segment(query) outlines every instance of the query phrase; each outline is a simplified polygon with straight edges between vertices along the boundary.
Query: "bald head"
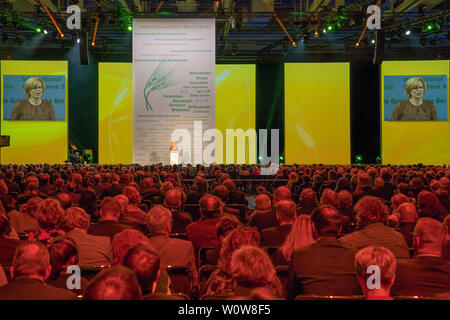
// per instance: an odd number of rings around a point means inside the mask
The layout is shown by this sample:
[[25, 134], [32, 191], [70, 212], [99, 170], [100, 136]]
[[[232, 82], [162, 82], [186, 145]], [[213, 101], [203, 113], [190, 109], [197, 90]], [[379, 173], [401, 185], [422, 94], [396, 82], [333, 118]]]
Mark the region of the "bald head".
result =
[[415, 223], [418, 217], [417, 211], [415, 206], [408, 202], [406, 202], [401, 204], [398, 208], [399, 216], [399, 222], [411, 223]]
[[416, 226], [414, 230], [415, 242], [415, 248], [417, 254], [431, 254], [442, 255], [442, 251], [444, 246], [446, 233], [444, 226], [438, 221], [432, 218], [427, 217], [421, 218], [417, 221]]
[[171, 189], [166, 192], [165, 197], [164, 203], [166, 207], [171, 208], [179, 208], [181, 205], [181, 192], [177, 189]]
[[206, 217], [212, 216], [216, 215], [220, 213], [220, 202], [218, 198], [214, 196], [208, 195], [203, 197], [200, 200], [200, 207], [202, 215]]

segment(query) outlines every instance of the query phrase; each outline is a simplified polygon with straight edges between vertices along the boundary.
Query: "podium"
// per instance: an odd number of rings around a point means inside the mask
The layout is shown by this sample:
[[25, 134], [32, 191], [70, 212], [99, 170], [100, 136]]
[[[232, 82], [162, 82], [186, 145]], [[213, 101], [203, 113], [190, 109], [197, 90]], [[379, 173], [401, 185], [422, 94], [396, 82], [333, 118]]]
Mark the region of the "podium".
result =
[[10, 146], [10, 136], [8, 135], [0, 135], [0, 163], [1, 161], [1, 149], [2, 147], [6, 147]]

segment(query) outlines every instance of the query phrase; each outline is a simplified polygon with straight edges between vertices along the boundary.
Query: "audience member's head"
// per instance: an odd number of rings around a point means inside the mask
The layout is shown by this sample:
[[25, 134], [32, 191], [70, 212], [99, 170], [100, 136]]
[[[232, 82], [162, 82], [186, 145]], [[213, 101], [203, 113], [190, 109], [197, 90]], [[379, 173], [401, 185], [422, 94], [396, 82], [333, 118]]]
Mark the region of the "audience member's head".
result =
[[233, 230], [225, 237], [222, 243], [220, 254], [219, 262], [218, 263], [221, 270], [229, 275], [231, 271], [231, 257], [233, 252], [239, 248], [244, 245], [248, 245], [259, 246], [260, 236], [256, 228], [250, 227], [241, 227]]
[[221, 199], [221, 201], [225, 202], [227, 201], [228, 193], [228, 188], [223, 185], [217, 185], [214, 189], [213, 194]]
[[120, 205], [121, 209], [121, 213], [125, 212], [129, 204], [129, 201], [126, 195], [121, 194], [119, 195], [115, 195], [113, 199], [117, 201]]
[[360, 189], [360, 188], [369, 187], [372, 185], [372, 178], [367, 174], [368, 173], [362, 172], [358, 174], [358, 184], [357, 188]]
[[338, 209], [345, 209], [352, 208], [353, 206], [353, 197], [352, 195], [349, 191], [345, 190], [341, 190], [338, 194]]
[[113, 197], [106, 197], [102, 200], [100, 210], [100, 216], [102, 220], [107, 220], [118, 221], [120, 215], [121, 209], [120, 203], [112, 198]]
[[71, 196], [67, 193], [59, 193], [56, 197], [56, 198], [59, 202], [62, 208], [65, 210], [68, 208], [70, 208], [72, 205], [72, 200]]
[[255, 209], [260, 210], [266, 210], [271, 209], [271, 201], [269, 196], [263, 193], [258, 195], [257, 195], [255, 199]]
[[405, 194], [399, 193], [391, 197], [392, 208], [395, 209], [396, 209], [403, 203], [409, 202], [409, 199]]
[[64, 211], [59, 202], [55, 199], [47, 198], [39, 203], [39, 206], [37, 212], [37, 219], [40, 227], [45, 230], [50, 230], [59, 228]]
[[136, 276], [132, 270], [123, 266], [115, 266], [102, 271], [91, 280], [83, 293], [83, 298], [86, 300], [140, 300], [142, 295], [142, 291]]
[[64, 238], [60, 239], [57, 239], [52, 242], [49, 248], [50, 258], [50, 263], [52, 268], [50, 278], [52, 280], [56, 280], [64, 269], [71, 265], [76, 265], [78, 262], [78, 250], [76, 245], [74, 241], [70, 238]]
[[276, 216], [278, 221], [280, 225], [288, 224], [292, 224], [294, 221], [296, 217], [296, 207], [295, 202], [294, 202], [290, 200], [280, 200], [275, 206]]
[[314, 190], [310, 188], [306, 188], [301, 191], [299, 198], [299, 202], [300, 206], [304, 207], [305, 206], [316, 206], [317, 204], [316, 194]]
[[274, 193], [272, 203], [274, 206], [278, 201], [285, 200], [291, 200], [291, 191], [285, 186], [281, 186], [277, 188]]
[[442, 205], [439, 200], [434, 193], [425, 190], [421, 190], [417, 197], [418, 203], [418, 212], [420, 217], [429, 217], [434, 219], [441, 220]]
[[425, 254], [440, 256], [442, 256], [442, 251], [445, 245], [446, 231], [443, 225], [438, 221], [434, 219], [427, 217], [419, 218], [416, 224], [414, 231], [414, 244], [416, 255]]
[[139, 231], [134, 229], [125, 229], [115, 235], [112, 241], [111, 245], [111, 249], [112, 257], [111, 261], [113, 265], [119, 265], [123, 264], [123, 259], [129, 249], [137, 244], [142, 243], [148, 243], [148, 238], [143, 234]]
[[41, 279], [39, 280], [44, 281], [49, 277], [51, 271], [49, 250], [40, 242], [31, 242], [29, 243], [23, 243], [16, 249], [11, 269], [11, 278], [25, 277]]
[[324, 189], [321, 196], [320, 203], [322, 205], [331, 205], [337, 208], [338, 206], [338, 195], [335, 191], [328, 188], [327, 188], [325, 189]]
[[172, 214], [170, 210], [161, 205], [156, 205], [150, 209], [146, 218], [146, 224], [149, 231], [151, 235], [166, 235], [170, 234], [172, 226]]
[[246, 288], [255, 288], [267, 286], [274, 282], [276, 277], [276, 271], [270, 258], [264, 250], [252, 245], [242, 245], [240, 248], [235, 250], [232, 254], [230, 268], [231, 276], [238, 286]]
[[317, 239], [321, 237], [337, 237], [341, 229], [341, 219], [340, 215], [338, 211], [334, 206], [328, 205], [323, 205], [313, 210], [311, 216], [311, 220], [313, 228], [315, 238]]
[[238, 227], [242, 227], [242, 224], [236, 216], [231, 214], [222, 214], [217, 224], [216, 225], [216, 233], [219, 239], [223, 240], [226, 236], [230, 232]]
[[310, 215], [299, 215], [295, 220], [288, 235], [287, 236], [284, 243], [280, 248], [282, 255], [286, 261], [290, 261], [291, 259], [292, 252], [297, 249], [302, 247], [307, 246], [315, 242], [313, 235], [313, 230]]
[[357, 202], [354, 208], [356, 212], [357, 220], [360, 226], [361, 226], [376, 222], [380, 222], [382, 223], [386, 222], [389, 215], [388, 209], [382, 200], [379, 198], [371, 196], [365, 196]]
[[123, 190], [122, 194], [126, 196], [128, 198], [129, 202], [129, 204], [136, 204], [140, 202], [141, 201], [141, 197], [139, 191], [135, 188], [131, 186], [126, 186]]
[[409, 202], [405, 202], [400, 205], [397, 210], [398, 210], [399, 216], [399, 222], [402, 223], [414, 223], [417, 221], [418, 217], [417, 211], [415, 206]]
[[143, 294], [153, 293], [160, 276], [161, 266], [160, 258], [153, 248], [149, 244], [141, 243], [131, 248], [124, 257], [123, 265], [134, 271], [141, 288]]
[[68, 232], [75, 229], [80, 230], [86, 231], [89, 227], [90, 223], [90, 218], [88, 214], [81, 208], [77, 207], [71, 207], [66, 210], [63, 215], [61, 225], [62, 229]]
[[176, 189], [171, 189], [166, 192], [165, 195], [164, 203], [165, 207], [173, 209], [177, 209], [181, 207], [182, 202], [182, 198], [180, 190]]
[[[355, 268], [358, 281], [365, 296], [369, 298], [377, 297], [385, 297], [390, 296], [390, 290], [394, 283], [396, 275], [396, 270], [397, 262], [395, 256], [389, 249], [382, 247], [369, 246], [357, 252], [355, 256]], [[379, 280], [379, 284], [368, 278], [376, 271], [375, 267], [378, 267], [380, 279]]]
[[220, 199], [215, 196], [209, 195], [205, 195], [200, 199], [199, 203], [200, 207], [200, 211], [203, 217], [208, 218], [214, 217], [218, 216], [221, 212], [221, 203]]

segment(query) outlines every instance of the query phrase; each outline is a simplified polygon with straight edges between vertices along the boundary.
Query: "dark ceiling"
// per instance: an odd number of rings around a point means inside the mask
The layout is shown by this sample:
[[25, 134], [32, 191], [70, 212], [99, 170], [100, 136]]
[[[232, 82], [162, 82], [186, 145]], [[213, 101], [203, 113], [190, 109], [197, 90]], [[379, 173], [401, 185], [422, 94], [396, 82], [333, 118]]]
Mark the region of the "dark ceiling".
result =
[[[89, 51], [105, 55], [130, 55], [132, 39], [131, 33], [127, 28], [133, 18], [216, 18], [216, 53], [218, 61], [248, 61], [261, 59], [280, 60], [289, 57], [310, 57], [350, 53], [354, 55], [373, 52], [375, 36], [374, 30], [367, 30], [361, 39], [359, 47], [355, 46], [362, 34], [368, 16], [366, 9], [377, 1], [321, 0], [220, 0], [173, 0], [161, 1], [151, 0], [73, 1], [51, 0], [0, 0], [0, 27], [2, 38], [0, 49], [23, 49], [36, 45], [47, 51], [75, 46], [78, 33], [67, 29], [66, 22], [68, 15], [66, 11], [68, 5], [77, 4], [82, 8], [83, 29], [88, 33], [89, 44], [93, 38], [96, 21], [99, 20], [95, 46], [89, 45]], [[438, 58], [448, 59], [450, 43], [449, 33], [450, 17], [450, 0], [390, 0], [381, 2], [382, 16], [381, 25], [384, 35], [386, 51], [405, 56], [413, 56], [424, 52], [435, 52]], [[42, 3], [47, 8], [65, 35], [64, 39], [60, 38]], [[35, 31], [37, 27], [48, 30], [48, 35], [40, 34]], [[405, 30], [410, 29], [412, 33], [406, 37]], [[329, 24], [333, 30], [324, 32]], [[431, 25], [430, 30], [426, 30], [427, 25]]]

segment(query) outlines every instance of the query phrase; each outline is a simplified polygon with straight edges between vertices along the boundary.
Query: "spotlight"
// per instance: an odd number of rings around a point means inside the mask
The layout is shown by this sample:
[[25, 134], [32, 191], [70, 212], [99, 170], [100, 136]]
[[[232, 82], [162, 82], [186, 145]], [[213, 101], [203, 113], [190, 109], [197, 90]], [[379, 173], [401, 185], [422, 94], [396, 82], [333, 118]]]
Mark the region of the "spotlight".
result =
[[46, 36], [48, 33], [49, 32], [45, 29], [44, 28], [43, 32]]
[[327, 32], [325, 28], [322, 30], [324, 34], [325, 33]]
[[371, 41], [372, 44], [375, 44], [376, 42], [375, 38], [374, 40], [373, 38]]
[[356, 163], [361, 163], [363, 159], [362, 155], [357, 155], [356, 158]]
[[405, 34], [406, 36], [410, 36], [412, 32], [410, 29], [406, 29]]
[[42, 29], [38, 27], [37, 29], [36, 27], [36, 32], [39, 33], [43, 32], [42, 31]]
[[80, 38], [77, 38], [77, 41], [75, 42], [80, 43]]
[[130, 33], [133, 29], [132, 25], [128, 25], [128, 31], [130, 31]]
[[434, 24], [432, 23], [427, 23], [424, 27], [424, 31], [429, 32], [433, 31], [434, 27]]
[[334, 29], [334, 25], [330, 24], [328, 24], [325, 29], [329, 32], [329, 31], [333, 31]]

